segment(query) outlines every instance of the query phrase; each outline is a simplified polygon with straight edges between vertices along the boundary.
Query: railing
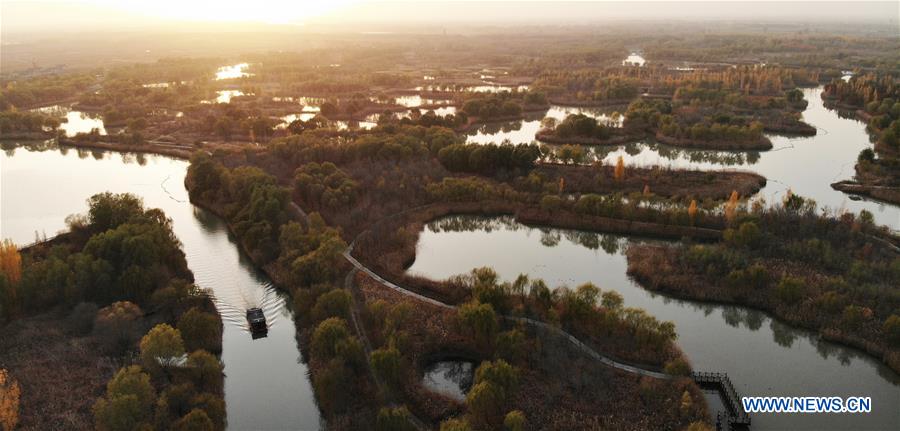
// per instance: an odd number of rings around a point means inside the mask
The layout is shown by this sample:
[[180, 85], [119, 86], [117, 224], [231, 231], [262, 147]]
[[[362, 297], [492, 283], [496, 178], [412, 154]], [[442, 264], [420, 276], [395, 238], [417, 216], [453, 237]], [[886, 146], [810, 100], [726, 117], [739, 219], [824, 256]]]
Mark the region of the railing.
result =
[[716, 430], [732, 430], [737, 425], [744, 427], [749, 427], [751, 423], [750, 416], [744, 411], [741, 400], [730, 379], [726, 373], [706, 372], [693, 372], [692, 376], [696, 383], [702, 387], [714, 387], [722, 396], [728, 410], [727, 415], [717, 414], [716, 425]]

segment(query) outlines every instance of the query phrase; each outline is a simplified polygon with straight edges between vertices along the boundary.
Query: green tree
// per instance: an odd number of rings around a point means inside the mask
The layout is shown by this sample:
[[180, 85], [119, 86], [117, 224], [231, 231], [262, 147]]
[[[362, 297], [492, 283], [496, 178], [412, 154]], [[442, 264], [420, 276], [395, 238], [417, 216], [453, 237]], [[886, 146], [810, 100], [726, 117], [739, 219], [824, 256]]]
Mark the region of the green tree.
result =
[[525, 359], [527, 355], [527, 343], [525, 334], [516, 328], [511, 330], [499, 333], [496, 339], [496, 357], [512, 363], [522, 363]]
[[215, 394], [219, 394], [223, 393], [224, 376], [223, 372], [224, 366], [216, 356], [203, 350], [197, 350], [189, 355], [187, 359], [187, 366], [190, 371], [189, 375], [196, 387], [203, 391]]
[[499, 326], [498, 318], [491, 305], [474, 301], [462, 305], [458, 310], [458, 318], [462, 327], [474, 336], [475, 340], [483, 346], [489, 346], [493, 341]]
[[141, 339], [140, 346], [141, 357], [142, 361], [148, 368], [153, 369], [161, 365], [166, 366], [176, 364], [185, 354], [185, 349], [183, 340], [179, 331], [164, 323], [157, 325], [153, 328]]
[[448, 419], [441, 423], [440, 427], [440, 431], [472, 431], [472, 428], [468, 421], [464, 419]]
[[402, 357], [399, 350], [393, 347], [388, 347], [375, 350], [370, 354], [370, 363], [374, 372], [390, 386], [397, 389], [401, 381], [402, 365]]
[[312, 316], [315, 321], [321, 321], [328, 318], [335, 317], [346, 319], [350, 317], [350, 310], [352, 299], [351, 295], [346, 289], [334, 289], [319, 296], [312, 310]]
[[176, 431], [214, 431], [215, 427], [212, 420], [209, 417], [206, 412], [199, 408], [192, 410], [186, 415], [177, 421], [174, 425], [173, 429]]
[[139, 366], [130, 366], [119, 370], [113, 378], [108, 382], [106, 395], [98, 400], [93, 407], [96, 429], [103, 431], [129, 431], [149, 425], [156, 400], [156, 394], [149, 377]]
[[665, 362], [664, 371], [666, 374], [678, 376], [688, 376], [691, 372], [691, 368], [689, 363], [684, 359], [680, 357]]
[[887, 318], [882, 326], [882, 331], [889, 345], [893, 346], [895, 348], [900, 347], [900, 316], [893, 314]]
[[562, 199], [560, 197], [553, 195], [546, 195], [541, 198], [540, 205], [542, 209], [551, 213], [561, 208], [563, 203]]
[[526, 427], [526, 419], [524, 413], [518, 410], [514, 410], [507, 413], [504, 419], [504, 429], [507, 431], [524, 431]]
[[375, 427], [376, 431], [412, 431], [417, 428], [411, 423], [411, 416], [408, 410], [405, 406], [394, 408], [381, 408], [378, 413]]
[[335, 358], [327, 362], [318, 373], [313, 374], [312, 379], [317, 401], [323, 410], [327, 412], [341, 412], [345, 410], [351, 402], [353, 395], [352, 390], [355, 386], [355, 382], [353, 372], [347, 368], [343, 362], [339, 359]]
[[805, 293], [806, 287], [804, 282], [802, 279], [789, 276], [784, 276], [776, 287], [775, 293], [777, 298], [787, 304], [794, 304], [800, 301]]
[[220, 397], [210, 393], [202, 393], [196, 395], [190, 400], [193, 407], [204, 411], [212, 422], [214, 430], [225, 430], [226, 419], [225, 401]]
[[198, 350], [205, 350], [211, 352], [221, 352], [222, 326], [217, 316], [211, 313], [204, 312], [193, 306], [180, 317], [177, 324], [177, 328], [184, 340], [187, 349], [191, 351]]
[[117, 227], [127, 222], [132, 218], [143, 214], [143, 201], [137, 196], [125, 193], [123, 194], [117, 194], [105, 192], [91, 196], [88, 200], [89, 211], [88, 214], [90, 224], [93, 229], [100, 232]]
[[490, 382], [485, 381], [475, 384], [470, 390], [466, 398], [466, 403], [471, 414], [476, 423], [491, 428], [497, 427], [498, 418], [506, 401], [506, 395], [501, 388]]
[[334, 357], [336, 354], [338, 343], [350, 337], [350, 333], [345, 320], [336, 317], [332, 317], [323, 321], [318, 325], [313, 333], [311, 341], [311, 348], [313, 355], [326, 359]]

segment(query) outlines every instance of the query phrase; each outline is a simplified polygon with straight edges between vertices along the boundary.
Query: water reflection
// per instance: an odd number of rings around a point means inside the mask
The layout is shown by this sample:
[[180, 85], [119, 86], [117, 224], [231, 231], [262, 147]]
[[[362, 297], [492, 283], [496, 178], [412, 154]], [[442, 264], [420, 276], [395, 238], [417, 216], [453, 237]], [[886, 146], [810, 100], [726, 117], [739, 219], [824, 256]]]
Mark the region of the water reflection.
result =
[[206, 104], [215, 103], [230, 103], [231, 99], [237, 97], [245, 95], [244, 91], [238, 90], [220, 90], [216, 91], [217, 97], [214, 99], [201, 101], [201, 103], [208, 103]]
[[866, 415], [781, 415], [759, 414], [753, 416], [753, 429], [890, 429], [900, 422], [900, 411], [895, 408], [900, 397], [900, 377], [878, 361], [861, 352], [820, 339], [816, 333], [794, 328], [770, 318], [764, 313], [739, 307], [680, 300], [644, 290], [626, 275], [627, 261], [624, 252], [630, 244], [649, 240], [563, 229], [537, 228], [520, 225], [509, 217], [452, 216], [434, 221], [421, 233], [415, 261], [408, 272], [436, 279], [443, 279], [482, 266], [492, 266], [504, 280], [512, 281], [520, 273], [545, 280], [551, 286], [574, 286], [589, 281], [606, 290], [616, 290], [624, 296], [626, 306], [643, 308], [656, 318], [675, 322], [680, 346], [699, 370], [728, 372], [741, 395], [802, 396], [813, 395], [858, 396], [872, 396], [874, 411]]
[[640, 53], [632, 52], [626, 59], [622, 61], [622, 66], [634, 66], [641, 67], [645, 65], [646, 61], [644, 57]]
[[90, 133], [93, 129], [97, 129], [102, 136], [107, 134], [101, 114], [97, 113], [92, 113], [74, 110], [68, 105], [52, 105], [33, 109], [31, 110], [35, 112], [39, 112], [60, 118], [61, 122], [59, 129], [63, 131], [67, 137], [72, 137], [80, 133]]
[[465, 395], [472, 385], [474, 377], [474, 363], [466, 361], [441, 361], [430, 365], [426, 368], [423, 380], [423, 385], [430, 390], [447, 396], [462, 403], [465, 399]]
[[[50, 235], [65, 228], [64, 219], [67, 215], [86, 211], [85, 199], [94, 194], [105, 191], [134, 193], [142, 197], [147, 207], [161, 208], [173, 221], [173, 228], [183, 247], [188, 263], [198, 285], [211, 291], [224, 322], [222, 359], [225, 366], [225, 395], [229, 426], [233, 429], [320, 429], [321, 422], [306, 368], [297, 345], [296, 331], [287, 297], [272, 286], [271, 282], [242, 255], [222, 220], [190, 203], [184, 185], [187, 162], [160, 156], [71, 149], [43, 141], [26, 143], [18, 147], [5, 143], [0, 161], [0, 235], [22, 245], [32, 242], [37, 231]], [[245, 309], [254, 306], [263, 308], [270, 326], [267, 338], [253, 340], [247, 329]]]
[[[852, 201], [847, 194], [832, 189], [829, 184], [855, 176], [854, 165], [861, 150], [872, 147], [871, 138], [865, 129], [866, 125], [855, 119], [854, 114], [827, 109], [821, 97], [822, 87], [804, 90], [804, 96], [809, 102], [802, 119], [818, 129], [817, 135], [810, 137], [793, 137], [768, 135], [773, 144], [773, 149], [768, 151], [720, 151], [672, 147], [649, 140], [624, 145], [584, 147], [585, 162], [598, 161], [612, 165], [621, 156], [627, 166], [658, 166], [680, 169], [715, 170], [737, 168], [746, 168], [766, 177], [769, 182], [758, 194], [770, 203], [780, 202], [787, 190], [814, 200], [823, 208], [833, 212], [848, 211], [856, 213], [864, 209], [874, 214], [876, 223], [900, 230], [900, 207], [864, 198]], [[540, 118], [528, 118], [524, 121], [490, 124], [469, 132], [468, 141], [478, 143], [500, 142], [508, 138], [513, 144], [534, 142], [534, 136], [541, 128]]]
[[248, 63], [240, 63], [235, 65], [223, 66], [218, 68], [215, 75], [215, 79], [218, 80], [234, 79], [252, 76], [252, 74], [245, 72], [249, 65]]
[[506, 141], [516, 144], [524, 144], [536, 142], [535, 136], [542, 127], [542, 123], [545, 118], [551, 118], [556, 121], [561, 121], [571, 114], [582, 114], [594, 118], [610, 127], [621, 127], [623, 117], [613, 114], [614, 108], [599, 108], [569, 107], [553, 105], [546, 111], [541, 113], [526, 113], [524, 120], [485, 123], [467, 132], [467, 142], [480, 144], [499, 143]]

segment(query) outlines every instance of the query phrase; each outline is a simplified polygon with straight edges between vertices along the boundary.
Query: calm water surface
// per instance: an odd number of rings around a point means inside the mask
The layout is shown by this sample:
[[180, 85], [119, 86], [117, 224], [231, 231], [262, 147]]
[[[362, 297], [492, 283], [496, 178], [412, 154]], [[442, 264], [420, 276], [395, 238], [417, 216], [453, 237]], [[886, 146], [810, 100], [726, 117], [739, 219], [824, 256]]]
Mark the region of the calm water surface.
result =
[[107, 134], [101, 114], [84, 112], [72, 109], [69, 105], [53, 105], [51, 106], [37, 108], [32, 110], [53, 116], [58, 117], [61, 121], [59, 129], [63, 131], [67, 137], [72, 137], [79, 133], [90, 133], [92, 129], [97, 129], [102, 136]]
[[430, 390], [442, 394], [459, 401], [464, 401], [467, 392], [472, 385], [474, 377], [474, 363], [465, 361], [440, 361], [426, 367], [423, 379], [423, 385]]
[[[214, 215], [190, 204], [183, 182], [188, 162], [160, 156], [68, 150], [52, 148], [37, 152], [34, 147], [5, 147], [0, 159], [0, 236], [21, 244], [33, 242], [36, 233], [49, 236], [65, 228], [64, 219], [68, 214], [86, 212], [86, 198], [104, 191], [133, 193], [142, 197], [146, 206], [161, 208], [172, 219], [175, 233], [182, 242], [189, 266], [199, 286], [213, 292], [224, 323], [222, 360], [225, 366], [225, 394], [229, 427], [233, 429], [292, 429], [315, 430], [320, 428], [320, 414], [314, 399], [306, 365], [302, 361], [295, 336], [295, 327], [283, 294], [274, 288], [267, 277], [256, 270], [240, 252], [223, 221]], [[270, 326], [267, 338], [252, 340], [244, 315], [246, 308], [263, 307]]]
[[246, 69], [250, 67], [248, 63], [239, 63], [239, 64], [224, 66], [220, 67], [216, 72], [215, 77], [216, 80], [222, 80], [240, 78], [252, 76], [251, 73], [246, 72]]
[[[817, 135], [810, 137], [790, 137], [768, 135], [773, 144], [773, 150], [758, 152], [732, 152], [676, 148], [649, 141], [617, 146], [586, 147], [589, 157], [613, 165], [621, 155], [627, 166], [657, 166], [701, 170], [736, 169], [753, 171], [767, 178], [767, 186], [757, 194], [770, 203], [780, 202], [789, 187], [793, 193], [816, 200], [820, 207], [827, 207], [833, 211], [847, 210], [857, 213], [864, 208], [873, 213], [878, 223], [900, 231], [900, 207], [869, 199], [851, 200], [850, 195], [831, 189], [830, 183], [852, 178], [858, 154], [864, 149], [872, 147], [863, 122], [840, 116], [838, 112], [826, 108], [821, 100], [821, 88], [805, 89], [804, 95], [809, 104], [803, 115], [804, 120], [818, 129]], [[468, 141], [477, 143], [498, 142], [507, 139], [514, 143], [531, 143], [540, 127], [541, 118], [529, 118], [523, 121], [485, 125], [470, 134]], [[544, 115], [559, 119], [565, 117], [565, 108], [555, 107]], [[586, 115], [603, 118], [603, 111], [585, 110]]]
[[754, 430], [827, 429], [896, 430], [900, 420], [900, 377], [882, 364], [858, 351], [820, 340], [811, 332], [791, 328], [761, 313], [740, 307], [703, 304], [669, 298], [644, 290], [626, 275], [627, 262], [623, 253], [630, 240], [620, 236], [570, 230], [529, 228], [507, 217], [451, 216], [430, 223], [419, 238], [416, 260], [408, 272], [436, 279], [442, 279], [482, 266], [492, 266], [503, 279], [512, 281], [519, 273], [546, 280], [550, 286], [567, 285], [573, 287], [589, 281], [606, 290], [615, 290], [624, 296], [626, 306], [643, 308], [657, 318], [675, 322], [678, 335], [677, 343], [686, 353], [697, 370], [727, 372], [741, 396], [872, 396], [873, 413], [857, 415], [822, 414], [818, 415], [756, 414], [752, 417]]

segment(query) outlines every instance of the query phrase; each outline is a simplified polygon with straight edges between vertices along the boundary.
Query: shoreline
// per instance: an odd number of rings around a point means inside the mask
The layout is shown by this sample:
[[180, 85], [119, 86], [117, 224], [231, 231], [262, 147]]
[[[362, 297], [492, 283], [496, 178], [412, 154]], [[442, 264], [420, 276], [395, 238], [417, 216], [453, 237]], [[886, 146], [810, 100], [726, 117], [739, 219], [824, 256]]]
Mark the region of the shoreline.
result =
[[[770, 318], [775, 319], [792, 327], [810, 331], [819, 335], [824, 340], [862, 352], [873, 359], [878, 360], [896, 373], [900, 375], [900, 354], [872, 342], [853, 335], [835, 332], [832, 328], [818, 327], [808, 324], [805, 320], [789, 318], [778, 312], [778, 307], [773, 308], [757, 301], [723, 297], [720, 293], [709, 289], [703, 290], [704, 295], [696, 295], [686, 292], [684, 288], [675, 286], [658, 273], [650, 273], [640, 270], [635, 259], [649, 259], [654, 251], [664, 253], [659, 246], [644, 246], [629, 249], [627, 253], [628, 263], [627, 274], [640, 284], [646, 291], [661, 293], [677, 299], [713, 304], [728, 305], [733, 305], [763, 312]], [[644, 256], [636, 256], [643, 251]], [[659, 253], [653, 255], [659, 258]], [[704, 280], [701, 284], [707, 284]]]

